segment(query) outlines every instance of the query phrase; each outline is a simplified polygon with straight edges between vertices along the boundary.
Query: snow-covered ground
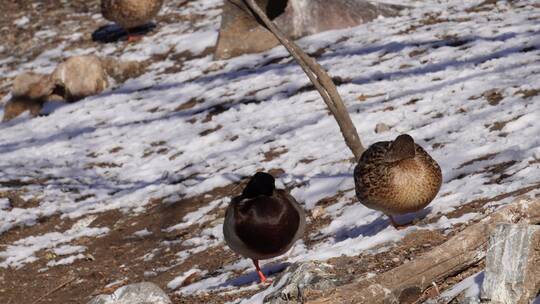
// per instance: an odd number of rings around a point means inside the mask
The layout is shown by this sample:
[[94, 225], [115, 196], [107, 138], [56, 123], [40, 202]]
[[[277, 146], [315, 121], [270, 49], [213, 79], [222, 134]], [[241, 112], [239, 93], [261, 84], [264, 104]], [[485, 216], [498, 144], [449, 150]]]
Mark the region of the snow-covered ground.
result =
[[[27, 237], [0, 248], [0, 267], [20, 268], [36, 260], [38, 251], [46, 249], [63, 252], [63, 259], [50, 264], [50, 268], [80, 258], [86, 247], [65, 247], [77, 238], [103, 235], [113, 227], [94, 227], [87, 217], [117, 208], [129, 214], [144, 212], [152, 198], [165, 198], [166, 203], [193, 196], [239, 181], [259, 170], [282, 169], [286, 173], [279, 178], [280, 186], [293, 188], [292, 193], [307, 210], [313, 210], [321, 199], [343, 194], [324, 211], [331, 223], [308, 237], [324, 240], [309, 246], [300, 241], [280, 262], [326, 259], [343, 255], [356, 255], [383, 243], [396, 241], [416, 229], [450, 230], [453, 225], [480, 218], [482, 213], [470, 213], [450, 219], [444, 215], [474, 200], [489, 199], [540, 183], [540, 8], [536, 0], [503, 2], [486, 10], [468, 10], [483, 1], [407, 1], [412, 7], [397, 18], [381, 18], [359, 27], [323, 33], [302, 39], [299, 43], [307, 52], [323, 53], [317, 60], [334, 76], [342, 80], [338, 88], [365, 145], [408, 133], [438, 161], [443, 171], [444, 182], [439, 194], [424, 213], [427, 219], [438, 218], [434, 222], [396, 231], [381, 214], [356, 202], [352, 175], [354, 164], [334, 120], [307, 78], [282, 47], [261, 53], [216, 62], [204, 51], [213, 47], [217, 37], [221, 0], [195, 0], [182, 7], [183, 13], [205, 16], [194, 24], [184, 21], [160, 25], [159, 32], [134, 45], [110, 44], [68, 50], [66, 42], [13, 69], [0, 64], [0, 75], [11, 78], [24, 69], [50, 73], [61, 59], [76, 54], [118, 55], [123, 59], [147, 60], [158, 54], [189, 52], [196, 57], [180, 64], [172, 55], [152, 63], [145, 74], [101, 94], [56, 109], [49, 115], [33, 119], [21, 118], [0, 126], [0, 190], [10, 190], [8, 181], [20, 181], [25, 191], [23, 198], [40, 200], [39, 205], [26, 208], [10, 208], [7, 202], [0, 200], [0, 234], [54, 215], [83, 220], [70, 229]], [[169, 231], [212, 220], [216, 223], [192, 238], [182, 240], [188, 249], [177, 253], [178, 263], [195, 252], [224, 245], [221, 227], [212, 211], [226, 206], [230, 198], [222, 197], [188, 215]], [[239, 258], [212, 275], [197, 268], [181, 274], [168, 286], [186, 294], [218, 289], [229, 290], [234, 271], [252, 271], [251, 261]], [[179, 288], [181, 281], [198, 271], [202, 280]], [[390, 132], [374, 133], [377, 123], [390, 125]], [[513, 200], [511, 196], [488, 204], [495, 207]], [[177, 1], [169, 1], [161, 14], [174, 10]], [[532, 187], [528, 195], [540, 194], [540, 187]], [[22, 17], [13, 26], [24, 26], [28, 21]], [[261, 293], [245, 302], [263, 298]], [[17, 59], [6, 57], [0, 63]], [[65, 39], [80, 39], [76, 34]]]

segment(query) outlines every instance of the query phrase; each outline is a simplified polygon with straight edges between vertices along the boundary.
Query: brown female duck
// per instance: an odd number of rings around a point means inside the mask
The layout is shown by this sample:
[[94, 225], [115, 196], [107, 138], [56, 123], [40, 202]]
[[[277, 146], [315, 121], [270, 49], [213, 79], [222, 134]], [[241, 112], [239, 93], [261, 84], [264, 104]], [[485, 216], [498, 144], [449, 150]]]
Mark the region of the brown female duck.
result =
[[104, 18], [117, 23], [128, 32], [128, 39], [131, 41], [136, 40], [138, 37], [129, 34], [130, 29], [146, 24], [157, 15], [163, 3], [163, 0], [101, 0], [101, 11]]
[[266, 279], [259, 266], [258, 260], [269, 259], [283, 254], [289, 250], [298, 238], [302, 237], [305, 226], [305, 213], [292, 196], [285, 191], [275, 188], [275, 179], [269, 174], [258, 171], [250, 180], [240, 196], [233, 198], [226, 211], [223, 227], [224, 238], [228, 246], [237, 253], [245, 257], [252, 259], [255, 266], [261, 282], [265, 283]]
[[442, 179], [441, 169], [437, 163], [423, 148], [416, 144], [411, 136], [404, 134], [399, 136], [393, 141], [382, 141], [373, 144], [363, 153], [354, 171], [356, 194], [361, 203], [369, 208], [381, 211], [387, 215], [394, 227], [399, 228], [392, 216], [417, 211], [427, 206], [435, 197], [441, 187]]

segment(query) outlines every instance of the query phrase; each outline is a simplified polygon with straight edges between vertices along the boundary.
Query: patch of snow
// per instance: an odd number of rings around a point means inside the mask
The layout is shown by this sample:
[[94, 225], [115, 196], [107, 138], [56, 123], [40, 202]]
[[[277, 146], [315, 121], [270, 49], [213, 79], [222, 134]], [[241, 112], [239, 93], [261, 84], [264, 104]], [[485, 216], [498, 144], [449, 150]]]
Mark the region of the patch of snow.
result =
[[445, 291], [441, 294], [441, 298], [455, 298], [458, 294], [463, 293], [465, 298], [480, 300], [480, 291], [484, 278], [484, 272], [480, 271], [473, 275], [456, 284], [449, 289]]
[[[279, 179], [309, 212], [324, 198], [337, 197], [336, 202], [324, 208], [331, 223], [308, 237], [322, 240], [312, 246], [299, 241], [286, 256], [264, 262], [290, 262], [359, 254], [380, 245], [397, 241], [416, 229], [442, 230], [480, 218], [482, 213], [465, 214], [457, 219], [446, 215], [474, 200], [487, 199], [536, 185], [540, 179], [540, 124], [536, 121], [540, 114], [540, 95], [525, 96], [524, 92], [537, 89], [540, 82], [540, 24], [530, 17], [535, 0], [523, 0], [515, 8], [499, 2], [496, 10], [470, 13], [465, 10], [482, 1], [391, 1], [412, 6], [396, 18], [381, 18], [353, 28], [326, 32], [301, 39], [298, 44], [311, 52], [324, 50], [317, 59], [332, 75], [343, 80], [338, 88], [365, 145], [384, 140], [391, 140], [401, 133], [410, 133], [441, 165], [444, 181], [440, 193], [421, 215], [427, 219], [441, 218], [430, 225], [397, 231], [392, 228], [384, 215], [363, 206], [356, 200], [352, 174], [355, 165], [335, 122], [301, 70], [281, 46], [265, 52], [215, 62], [207, 52], [217, 40], [222, 0], [195, 0], [182, 7], [182, 13], [205, 17], [196, 20], [171, 22], [136, 44], [109, 44], [73, 49], [65, 41], [14, 68], [15, 56], [0, 59], [0, 74], [12, 78], [22, 70], [50, 73], [65, 57], [80, 54], [113, 55], [123, 59], [154, 60], [145, 74], [100, 94], [59, 108], [49, 107], [46, 116], [29, 119], [27, 115], [0, 126], [0, 181], [21, 180], [39, 180], [43, 182], [24, 186], [25, 197], [39, 199], [40, 205], [24, 208], [0, 208], [0, 235], [18, 226], [30, 225], [54, 215], [75, 219], [112, 210], [142, 213], [153, 199], [160, 198], [166, 203], [174, 203], [244, 179], [258, 170], [282, 169], [286, 172]], [[209, 222], [201, 232], [182, 240], [165, 241], [141, 258], [148, 261], [172, 244], [182, 244], [173, 263], [183, 263], [189, 256], [223, 245], [223, 236], [216, 216], [228, 203], [228, 199], [218, 199], [184, 216], [180, 222], [164, 228], [170, 231]], [[80, 230], [48, 233], [15, 241], [0, 252], [0, 267], [18, 267], [35, 260], [37, 251], [57, 248], [82, 236], [103, 235], [109, 228], [88, 228], [88, 220]], [[234, 273], [254, 271], [250, 261], [239, 257], [223, 267], [223, 273], [181, 288], [179, 292], [192, 293], [224, 287]], [[495, 103], [487, 99], [483, 94], [492, 89], [500, 90], [502, 99]], [[380, 121], [392, 127], [390, 131], [378, 134], [373, 130]], [[423, 23], [429, 14], [439, 14], [440, 21], [427, 26]], [[185, 52], [198, 56], [181, 62], [176, 58]], [[490, 208], [508, 203], [512, 197], [490, 203]], [[80, 40], [80, 34], [71, 34], [66, 41]], [[282, 151], [281, 155], [271, 158], [272, 151]], [[528, 195], [540, 194], [540, 189], [533, 189]], [[97, 20], [103, 20], [99, 14], [90, 15]], [[164, 72], [171, 67], [177, 67], [174, 72]], [[115, 153], [109, 152], [116, 147], [123, 148]], [[171, 3], [166, 9], [176, 11]], [[189, 102], [194, 105], [178, 109]], [[0, 185], [0, 191], [11, 189]]]
[[5, 198], [0, 198], [0, 210], [2, 210], [10, 208], [11, 206], [9, 199]]
[[224, 198], [226, 199], [221, 199], [213, 201], [193, 212], [191, 212], [185, 215], [182, 222], [173, 226], [164, 229], [165, 232], [170, 232], [174, 230], [178, 230], [183, 229], [192, 225], [197, 222], [204, 222], [210, 220], [210, 218], [206, 216], [209, 212], [213, 210], [218, 206], [222, 205], [229, 202], [231, 198]]
[[85, 259], [85, 255], [81, 254], [76, 254], [78, 255], [74, 255], [64, 258], [63, 258], [57, 261], [49, 261], [46, 265], [50, 267], [62, 265], [67, 265], [71, 264], [75, 261], [81, 259]]
[[57, 32], [50, 30], [42, 30], [35, 33], [34, 34], [35, 37], [40, 37], [38, 38], [44, 39], [53, 37], [57, 36]]
[[140, 238], [147, 236], [152, 235], [152, 232], [145, 228], [145, 229], [134, 232], [133, 235]]
[[195, 267], [194, 265], [191, 269], [176, 277], [166, 285], [169, 289], [174, 290], [181, 286], [187, 278], [195, 274], [198, 274], [202, 276], [206, 274], [207, 272], [208, 271], [203, 271]]
[[183, 287], [179, 289], [176, 293], [181, 294], [195, 294], [201, 291], [208, 289], [212, 289], [217, 287], [224, 283], [230, 275], [226, 273], [210, 277], [209, 277], [191, 284]]
[[22, 27], [28, 24], [30, 20], [27, 16], [23, 16], [18, 19], [14, 20], [13, 24], [14, 23], [17, 27]]
[[52, 249], [52, 252], [57, 255], [69, 255], [71, 254], [84, 252], [87, 248], [84, 246], [63, 245], [62, 245]]
[[116, 280], [106, 285], [105, 288], [111, 288], [111, 287], [123, 284], [124, 284], [129, 280], [126, 278], [121, 278], [123, 279]]
[[85, 226], [86, 219], [82, 219], [76, 223], [69, 229], [63, 232], [52, 232], [37, 236], [31, 236], [18, 240], [11, 245], [8, 245], [5, 250], [0, 252], [0, 268], [19, 268], [25, 265], [24, 264], [33, 262], [37, 260], [37, 258], [34, 254], [41, 250], [45, 249], [54, 248], [58, 245], [68, 243], [83, 237], [98, 237], [109, 232], [109, 228], [105, 227], [97, 228], [89, 228]]
[[251, 297], [252, 298], [242, 300], [240, 303], [246, 304], [251, 303], [263, 303], [264, 297], [278, 290], [283, 287], [286, 283], [290, 275], [291, 274], [285, 274], [278, 283], [274, 283], [263, 291], [258, 293]]

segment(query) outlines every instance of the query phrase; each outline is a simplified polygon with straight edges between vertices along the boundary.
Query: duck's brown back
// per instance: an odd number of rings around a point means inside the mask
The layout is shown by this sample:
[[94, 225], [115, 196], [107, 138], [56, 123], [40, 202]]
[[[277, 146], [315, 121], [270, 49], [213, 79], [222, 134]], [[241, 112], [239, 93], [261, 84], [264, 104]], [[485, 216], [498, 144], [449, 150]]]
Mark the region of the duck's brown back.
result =
[[378, 210], [391, 215], [417, 211], [428, 205], [435, 197], [439, 190], [442, 183], [442, 174], [439, 166], [423, 148], [415, 143], [415, 157], [393, 162], [384, 162], [384, 156], [391, 146], [392, 141], [376, 142], [364, 152], [354, 171], [355, 187], [357, 196], [361, 203], [372, 209]]
[[163, 3], [163, 0], [102, 0], [101, 7], [102, 14], [104, 18], [117, 23], [124, 28], [128, 29], [146, 24], [148, 22], [157, 15]]

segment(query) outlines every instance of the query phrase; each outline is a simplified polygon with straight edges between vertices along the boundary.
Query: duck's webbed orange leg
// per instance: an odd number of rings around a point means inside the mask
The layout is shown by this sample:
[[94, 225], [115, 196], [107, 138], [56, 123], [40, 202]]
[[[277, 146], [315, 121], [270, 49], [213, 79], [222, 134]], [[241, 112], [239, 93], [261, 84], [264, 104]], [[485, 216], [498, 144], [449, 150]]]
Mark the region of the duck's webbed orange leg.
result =
[[253, 262], [256, 268], [256, 270], [260, 279], [261, 284], [262, 283], [264, 283], [268, 280], [267, 279], [264, 274], [261, 270], [259, 266], [258, 260], [252, 259]]

